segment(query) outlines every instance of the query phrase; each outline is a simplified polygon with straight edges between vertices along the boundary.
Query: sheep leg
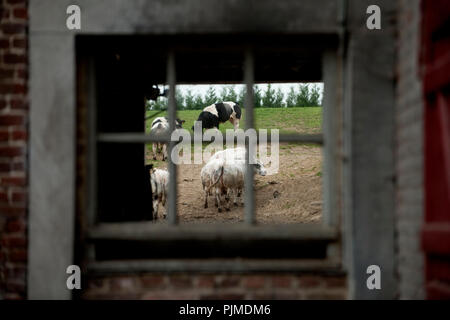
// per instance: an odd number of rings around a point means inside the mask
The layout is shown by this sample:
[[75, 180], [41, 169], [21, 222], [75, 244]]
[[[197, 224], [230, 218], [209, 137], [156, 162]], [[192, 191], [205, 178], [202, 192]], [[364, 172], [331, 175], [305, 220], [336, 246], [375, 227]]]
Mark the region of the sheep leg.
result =
[[156, 160], [157, 148], [157, 144], [155, 143], [152, 144], [153, 160]]
[[235, 190], [233, 191], [234, 195], [234, 199], [233, 202], [234, 206], [236, 206], [237, 208], [238, 204], [238, 200], [239, 196], [240, 195], [239, 190]]
[[156, 220], [158, 219], [158, 211], [159, 203], [159, 199], [153, 199], [153, 219]]
[[167, 216], [167, 202], [166, 200], [167, 198], [165, 194], [163, 194], [162, 200], [161, 202], [164, 208], [163, 217], [165, 220]]
[[208, 208], [208, 199], [209, 193], [205, 187], [203, 188], [204, 190], [204, 207], [205, 209]]
[[222, 212], [221, 202], [220, 195], [221, 190], [219, 188], [215, 188], [216, 204], [217, 202], [218, 211], [219, 213]]
[[167, 151], [167, 144], [164, 143], [162, 146], [163, 160], [164, 161], [168, 158]]

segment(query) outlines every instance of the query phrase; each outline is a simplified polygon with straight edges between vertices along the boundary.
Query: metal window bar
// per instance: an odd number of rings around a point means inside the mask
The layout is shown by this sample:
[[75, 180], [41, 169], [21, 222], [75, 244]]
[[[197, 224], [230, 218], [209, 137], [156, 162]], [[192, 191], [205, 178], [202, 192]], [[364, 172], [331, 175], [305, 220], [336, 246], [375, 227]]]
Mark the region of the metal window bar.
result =
[[[97, 141], [101, 142], [114, 143], [143, 143], [164, 142], [168, 142], [170, 139], [170, 135], [161, 135], [155, 136], [151, 134], [137, 133], [101, 133], [97, 135]], [[324, 139], [322, 134], [280, 134], [277, 142], [287, 142], [310, 143], [315, 144], [322, 145]], [[198, 138], [194, 138], [192, 135], [190, 139], [191, 143], [198, 142], [210, 142], [212, 139]], [[267, 143], [271, 143], [271, 137], [269, 134], [267, 137]], [[256, 138], [259, 144], [259, 134]], [[235, 138], [235, 142], [237, 141]]]
[[[168, 169], [170, 177], [169, 182], [168, 207], [168, 222], [171, 226], [177, 224], [177, 168], [171, 158], [172, 151], [175, 145], [175, 142], [169, 140], [168, 147]], [[167, 64], [167, 76], [166, 76], [169, 87], [168, 112], [168, 117], [170, 128], [170, 132], [173, 132], [175, 130], [176, 112], [176, 97], [175, 99], [176, 83], [175, 54], [172, 50], [168, 53]]]
[[[254, 128], [253, 92], [254, 76], [254, 61], [251, 49], [246, 47], [244, 63], [244, 80], [246, 87], [245, 103], [246, 113], [246, 119], [245, 126], [246, 130]], [[251, 139], [246, 139], [245, 143], [246, 151], [245, 163], [246, 167], [244, 182], [245, 198], [245, 209], [244, 214], [246, 223], [250, 225], [255, 224], [254, 199], [254, 190], [253, 186], [254, 182], [254, 178], [253, 165], [249, 162], [250, 148], [254, 147], [253, 145], [249, 145]]]

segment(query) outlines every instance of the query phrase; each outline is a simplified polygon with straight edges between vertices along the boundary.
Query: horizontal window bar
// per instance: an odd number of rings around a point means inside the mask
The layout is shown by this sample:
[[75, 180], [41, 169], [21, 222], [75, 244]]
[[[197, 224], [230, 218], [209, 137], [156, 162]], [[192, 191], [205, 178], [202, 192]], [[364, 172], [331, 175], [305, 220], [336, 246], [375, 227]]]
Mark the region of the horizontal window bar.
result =
[[212, 272], [240, 273], [251, 272], [295, 272], [310, 273], [334, 276], [339, 276], [345, 274], [340, 263], [329, 259], [278, 259], [274, 260], [262, 259], [248, 259], [237, 258], [233, 259], [191, 259], [187, 260], [173, 259], [143, 260], [102, 261], [91, 262], [86, 266], [90, 275], [99, 274], [121, 274], [155, 272], [203, 272], [207, 273]]
[[103, 223], [89, 229], [87, 233], [87, 238], [92, 241], [103, 240], [158, 241], [195, 240], [216, 240], [239, 239], [244, 240], [248, 239], [253, 240], [289, 240], [312, 241], [316, 240], [327, 241], [335, 241], [338, 237], [338, 233], [337, 229], [320, 224], [314, 225], [297, 224], [287, 225], [249, 225], [245, 224], [231, 225], [180, 225], [176, 226], [164, 225], [157, 225], [151, 222], [125, 222], [121, 223]]
[[143, 143], [162, 142], [166, 142], [170, 141], [170, 135], [159, 135], [157, 136], [149, 134], [139, 133], [101, 133], [97, 135], [97, 142], [118, 143]]
[[[162, 143], [170, 141], [170, 135], [161, 135], [155, 136], [150, 134], [138, 133], [102, 133], [97, 135], [97, 142], [118, 143], [145, 143], [162, 142]], [[323, 144], [323, 134], [280, 134], [279, 137], [278, 142], [286, 142], [307, 143], [311, 143], [321, 145]], [[206, 139], [202, 137], [198, 138], [191, 135], [190, 140], [191, 143], [198, 142], [211, 142], [213, 139]], [[268, 134], [267, 139], [267, 143], [271, 143], [271, 136], [272, 135]], [[257, 136], [257, 141], [259, 144], [259, 136]], [[235, 143], [238, 139], [235, 137]]]

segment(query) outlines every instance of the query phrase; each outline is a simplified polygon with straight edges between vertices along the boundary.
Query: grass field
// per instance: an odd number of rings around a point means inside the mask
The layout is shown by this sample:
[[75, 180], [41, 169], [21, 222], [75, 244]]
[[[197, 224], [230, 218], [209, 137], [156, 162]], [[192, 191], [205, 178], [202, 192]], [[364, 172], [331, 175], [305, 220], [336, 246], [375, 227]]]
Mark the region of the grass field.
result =
[[[294, 133], [311, 134], [321, 132], [322, 111], [322, 107], [300, 107], [298, 108], [258, 108], [254, 109], [255, 125], [256, 129], [268, 129], [269, 133], [271, 129], [279, 129], [281, 133]], [[191, 132], [192, 132], [191, 128], [194, 122], [196, 121], [201, 110], [182, 110], [177, 112], [178, 119], [179, 118], [186, 121], [183, 127]], [[232, 123], [227, 122], [220, 125], [220, 130], [224, 134], [226, 129], [233, 129]], [[244, 109], [240, 125], [241, 129], [245, 127], [245, 110]], [[148, 119], [146, 125], [146, 131], [149, 132], [151, 124], [154, 118], [153, 116], [152, 118]], [[146, 116], [150, 116], [158, 111], [148, 111]], [[166, 116], [165, 112], [156, 115], [159, 116]]]
[[[279, 165], [278, 172], [264, 176], [255, 175], [254, 185], [255, 189], [255, 209], [257, 222], [262, 224], [315, 223], [320, 221], [322, 212], [322, 149], [320, 145], [300, 143], [281, 143], [279, 147]], [[178, 192], [177, 209], [180, 223], [241, 223], [244, 218], [244, 206], [232, 206], [231, 210], [221, 214], [217, 212], [217, 208], [210, 203], [209, 208], [204, 208], [203, 189], [201, 179], [201, 170], [204, 164], [180, 164], [178, 172]], [[255, 129], [279, 129], [281, 133], [315, 134], [321, 132], [322, 107], [304, 107], [300, 108], [255, 108]], [[185, 110], [178, 112], [178, 117], [186, 121], [183, 127], [190, 131], [201, 110]], [[152, 159], [151, 144], [148, 144], [146, 155], [146, 163], [151, 164], [156, 168], [167, 169], [167, 161], [161, 161], [162, 156], [158, 155], [156, 160]], [[232, 129], [232, 124], [228, 122], [220, 125], [220, 129], [224, 134], [226, 129]], [[153, 117], [147, 120], [147, 132], [149, 132]], [[240, 127], [245, 128], [245, 110]], [[154, 115], [156, 111], [148, 111], [147, 116]], [[264, 165], [269, 168], [270, 164], [266, 162]], [[157, 116], [166, 116], [164, 112]], [[204, 142], [203, 147], [210, 143]], [[195, 152], [191, 151], [192, 157]]]

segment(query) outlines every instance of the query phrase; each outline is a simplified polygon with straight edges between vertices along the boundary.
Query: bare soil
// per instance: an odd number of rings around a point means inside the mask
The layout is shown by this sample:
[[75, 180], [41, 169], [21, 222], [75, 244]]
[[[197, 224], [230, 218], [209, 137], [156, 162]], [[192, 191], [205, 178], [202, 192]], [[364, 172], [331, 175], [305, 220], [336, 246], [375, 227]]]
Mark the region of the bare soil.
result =
[[[264, 176], [255, 175], [255, 202], [257, 222], [263, 224], [311, 223], [320, 221], [322, 210], [322, 149], [318, 147], [290, 144], [280, 144], [280, 166], [277, 174]], [[217, 212], [212, 196], [209, 200], [209, 208], [204, 208], [202, 184], [200, 178], [201, 165], [178, 165], [178, 214], [180, 223], [235, 223], [244, 221], [244, 208], [241, 204], [237, 207], [231, 205], [231, 211]], [[160, 167], [166, 167], [167, 163], [158, 163]], [[152, 157], [149, 153], [146, 157]]]

